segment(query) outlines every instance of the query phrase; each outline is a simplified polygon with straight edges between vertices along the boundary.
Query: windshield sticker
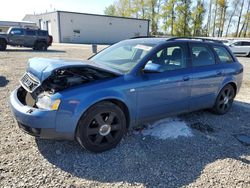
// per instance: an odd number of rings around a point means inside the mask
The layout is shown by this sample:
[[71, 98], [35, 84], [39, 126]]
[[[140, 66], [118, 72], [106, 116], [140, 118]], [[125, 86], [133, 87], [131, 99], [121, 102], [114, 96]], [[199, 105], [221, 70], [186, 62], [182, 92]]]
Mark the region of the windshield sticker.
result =
[[135, 46], [135, 48], [147, 51], [149, 51], [153, 48], [150, 46], [148, 46], [139, 44]]

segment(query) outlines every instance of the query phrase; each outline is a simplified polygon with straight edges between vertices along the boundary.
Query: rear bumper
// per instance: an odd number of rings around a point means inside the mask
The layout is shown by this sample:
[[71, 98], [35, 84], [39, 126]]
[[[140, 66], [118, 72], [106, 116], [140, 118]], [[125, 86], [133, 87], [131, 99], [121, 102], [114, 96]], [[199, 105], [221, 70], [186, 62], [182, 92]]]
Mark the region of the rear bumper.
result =
[[29, 134], [33, 136], [34, 136], [47, 139], [58, 139], [73, 140], [75, 136], [71, 134], [66, 132], [58, 132], [56, 129], [56, 117], [57, 111], [51, 111], [39, 109], [27, 106], [22, 104], [19, 100], [17, 95], [18, 89], [16, 89], [11, 93], [10, 98], [10, 102], [11, 110], [14, 116], [18, 123], [20, 129]]

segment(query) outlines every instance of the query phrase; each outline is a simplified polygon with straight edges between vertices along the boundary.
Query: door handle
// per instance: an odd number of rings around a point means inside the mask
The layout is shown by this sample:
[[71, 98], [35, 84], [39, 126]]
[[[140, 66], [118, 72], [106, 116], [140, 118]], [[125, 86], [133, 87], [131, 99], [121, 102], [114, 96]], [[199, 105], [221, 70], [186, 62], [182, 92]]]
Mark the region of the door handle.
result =
[[189, 76], [184, 76], [183, 79], [183, 81], [187, 81], [191, 79], [190, 78]]
[[218, 76], [220, 76], [224, 73], [221, 71], [217, 71], [216, 74]]

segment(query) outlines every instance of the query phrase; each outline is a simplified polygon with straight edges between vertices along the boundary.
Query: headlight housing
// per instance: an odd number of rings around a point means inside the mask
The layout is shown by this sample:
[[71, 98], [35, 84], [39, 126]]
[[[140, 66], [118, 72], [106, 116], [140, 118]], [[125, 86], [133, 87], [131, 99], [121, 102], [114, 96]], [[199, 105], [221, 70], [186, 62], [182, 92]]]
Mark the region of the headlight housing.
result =
[[57, 110], [59, 107], [61, 101], [59, 100], [61, 99], [52, 99], [50, 95], [46, 93], [41, 93], [43, 94], [38, 95], [36, 103], [36, 106], [39, 108], [49, 110]]

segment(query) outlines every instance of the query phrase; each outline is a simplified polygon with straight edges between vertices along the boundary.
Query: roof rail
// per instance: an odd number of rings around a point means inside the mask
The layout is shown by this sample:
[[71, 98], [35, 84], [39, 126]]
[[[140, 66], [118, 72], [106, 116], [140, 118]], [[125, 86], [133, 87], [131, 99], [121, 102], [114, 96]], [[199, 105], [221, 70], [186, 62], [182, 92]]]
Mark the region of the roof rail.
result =
[[149, 36], [136, 36], [129, 39], [131, 39], [144, 38], [155, 38], [155, 36], [151, 35]]
[[167, 41], [173, 41], [177, 39], [189, 39], [200, 40], [204, 42], [208, 41], [208, 42], [223, 43], [223, 42], [218, 40], [205, 38], [195, 37], [175, 37], [167, 39]]

